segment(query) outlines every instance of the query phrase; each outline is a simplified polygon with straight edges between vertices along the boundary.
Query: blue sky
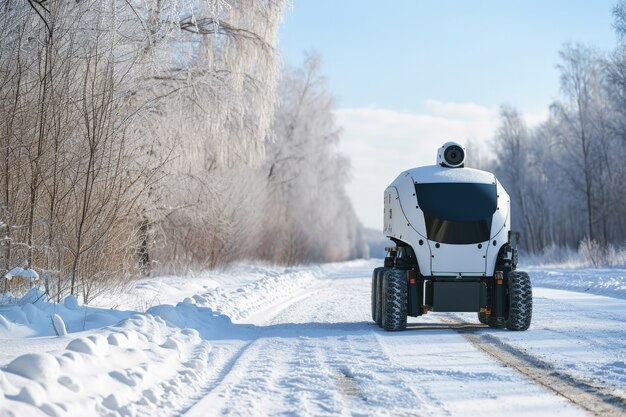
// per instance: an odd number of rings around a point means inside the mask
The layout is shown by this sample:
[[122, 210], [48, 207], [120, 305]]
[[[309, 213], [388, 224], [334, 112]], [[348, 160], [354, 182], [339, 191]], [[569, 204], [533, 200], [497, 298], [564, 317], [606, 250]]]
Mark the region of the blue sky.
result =
[[[433, 162], [436, 145], [450, 139], [478, 143], [485, 148], [497, 125], [497, 107], [504, 102], [517, 106], [532, 126], [545, 118], [548, 105], [559, 95], [558, 52], [565, 41], [580, 42], [606, 50], [615, 45], [615, 37], [611, 27], [611, 10], [614, 0], [525, 0], [505, 1], [399, 0], [387, 2], [367, 0], [293, 0], [293, 6], [287, 13], [279, 34], [279, 44], [285, 64], [298, 66], [306, 50], [316, 50], [322, 54], [330, 89], [337, 99], [337, 119], [344, 129], [341, 151], [352, 157], [353, 175], [348, 190], [364, 225], [377, 228], [382, 225], [382, 194], [386, 185], [404, 169]], [[377, 165], [376, 174], [372, 173], [372, 165]]]

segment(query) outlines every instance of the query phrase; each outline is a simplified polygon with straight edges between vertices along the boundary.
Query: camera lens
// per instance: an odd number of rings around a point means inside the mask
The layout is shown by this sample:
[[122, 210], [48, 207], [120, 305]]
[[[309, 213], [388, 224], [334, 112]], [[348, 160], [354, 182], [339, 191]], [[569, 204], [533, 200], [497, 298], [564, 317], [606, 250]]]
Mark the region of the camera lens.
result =
[[456, 145], [454, 145], [447, 148], [444, 153], [444, 158], [446, 163], [451, 166], [456, 166], [462, 163], [464, 159], [464, 152], [462, 148]]

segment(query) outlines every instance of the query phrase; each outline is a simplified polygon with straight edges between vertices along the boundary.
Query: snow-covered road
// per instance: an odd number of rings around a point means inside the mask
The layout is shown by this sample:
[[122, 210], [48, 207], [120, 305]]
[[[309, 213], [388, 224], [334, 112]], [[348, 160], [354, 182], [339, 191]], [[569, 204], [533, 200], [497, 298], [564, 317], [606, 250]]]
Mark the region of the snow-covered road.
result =
[[[137, 286], [141, 291], [165, 288], [170, 300], [189, 298], [175, 306], [160, 305], [143, 314], [130, 313], [118, 325], [84, 331], [61, 338], [0, 339], [0, 363], [6, 364], [0, 372], [0, 415], [109, 415], [113, 416], [160, 415], [208, 416], [229, 415], [412, 415], [446, 416], [503, 415], [593, 415], [556, 392], [577, 385], [588, 388], [591, 403], [601, 407], [597, 415], [626, 415], [626, 301], [616, 289], [617, 298], [540, 287], [536, 281], [533, 325], [528, 332], [511, 332], [479, 326], [474, 314], [431, 314], [409, 321], [409, 331], [387, 334], [369, 320], [370, 274], [377, 262], [357, 261], [348, 263], [267, 273], [241, 274], [229, 280], [228, 275], [196, 280], [187, 287], [175, 279], [150, 280]], [[557, 378], [540, 381], [521, 366], [480, 347], [482, 342], [533, 363], [530, 370]], [[34, 370], [14, 359], [17, 343], [22, 352], [53, 351], [48, 355], [37, 353], [28, 359], [43, 362]]]
[[[241, 320], [256, 323], [247, 330], [254, 335], [236, 355], [221, 383], [188, 411], [187, 416], [220, 415], [230, 414], [234, 410], [243, 415], [275, 415], [279, 414], [304, 415], [476, 415], [480, 413], [503, 415], [577, 415], [585, 412], [517, 372], [495, 361], [462, 337], [448, 321], [476, 322], [474, 314], [464, 317], [431, 314], [411, 321], [410, 330], [402, 333], [385, 333], [368, 319], [370, 264], [335, 272], [305, 290], [306, 297], [254, 315], [253, 320]], [[588, 369], [591, 358], [604, 358], [607, 354], [623, 355], [624, 340], [599, 354], [593, 354], [607, 345], [600, 340], [593, 341], [573, 324], [578, 304], [590, 310], [589, 301], [598, 297], [561, 292], [556, 293], [539, 289], [537, 293], [537, 313], [536, 325], [541, 333], [513, 333], [488, 329], [480, 330], [506, 339], [508, 343], [559, 357], [564, 369], [574, 364], [581, 370]], [[608, 319], [608, 327], [626, 336], [623, 323], [626, 303], [616, 300], [608, 310], [621, 305], [622, 319]], [[548, 312], [545, 322], [540, 314], [548, 306], [556, 307], [558, 317]], [[619, 366], [616, 387], [626, 386], [626, 379], [619, 378]], [[575, 361], [576, 352], [586, 352], [581, 363]], [[588, 322], [584, 326], [595, 328], [595, 335], [601, 329]], [[575, 322], [587, 321], [583, 314]], [[599, 374], [594, 365], [591, 377]], [[570, 356], [571, 360], [563, 360], [563, 355]], [[567, 330], [575, 328], [574, 335]]]

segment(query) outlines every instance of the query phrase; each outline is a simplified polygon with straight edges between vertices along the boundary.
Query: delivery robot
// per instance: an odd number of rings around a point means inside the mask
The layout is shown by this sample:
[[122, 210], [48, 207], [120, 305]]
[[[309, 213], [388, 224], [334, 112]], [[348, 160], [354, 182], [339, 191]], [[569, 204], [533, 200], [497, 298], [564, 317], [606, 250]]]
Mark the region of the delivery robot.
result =
[[517, 250], [512, 241], [509, 195], [493, 173], [465, 167], [465, 148], [456, 142], [448, 142], [438, 149], [436, 164], [403, 171], [384, 192], [384, 234], [397, 245], [388, 248], [384, 266], [374, 269], [372, 277], [372, 319], [387, 332], [406, 329], [407, 316], [416, 317], [429, 312], [477, 312], [479, 321], [492, 327], [520, 331], [529, 329], [532, 316], [532, 290], [529, 274], [517, 270]]

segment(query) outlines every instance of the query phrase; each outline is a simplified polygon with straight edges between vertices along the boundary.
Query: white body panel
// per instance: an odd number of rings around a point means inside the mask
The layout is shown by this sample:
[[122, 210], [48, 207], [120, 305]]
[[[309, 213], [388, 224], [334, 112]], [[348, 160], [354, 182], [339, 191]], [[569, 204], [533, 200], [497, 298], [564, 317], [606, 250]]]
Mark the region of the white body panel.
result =
[[[401, 173], [385, 191], [384, 232], [386, 236], [406, 243], [412, 247], [416, 255], [421, 273], [426, 276], [489, 276], [493, 275], [498, 252], [502, 246], [508, 242], [510, 201], [509, 196], [493, 174], [469, 168], [447, 168], [434, 165], [412, 169]], [[497, 208], [492, 217], [490, 239], [484, 242], [468, 244], [446, 244], [428, 239], [424, 214], [419, 207], [415, 187], [415, 183], [463, 183], [496, 184]]]

